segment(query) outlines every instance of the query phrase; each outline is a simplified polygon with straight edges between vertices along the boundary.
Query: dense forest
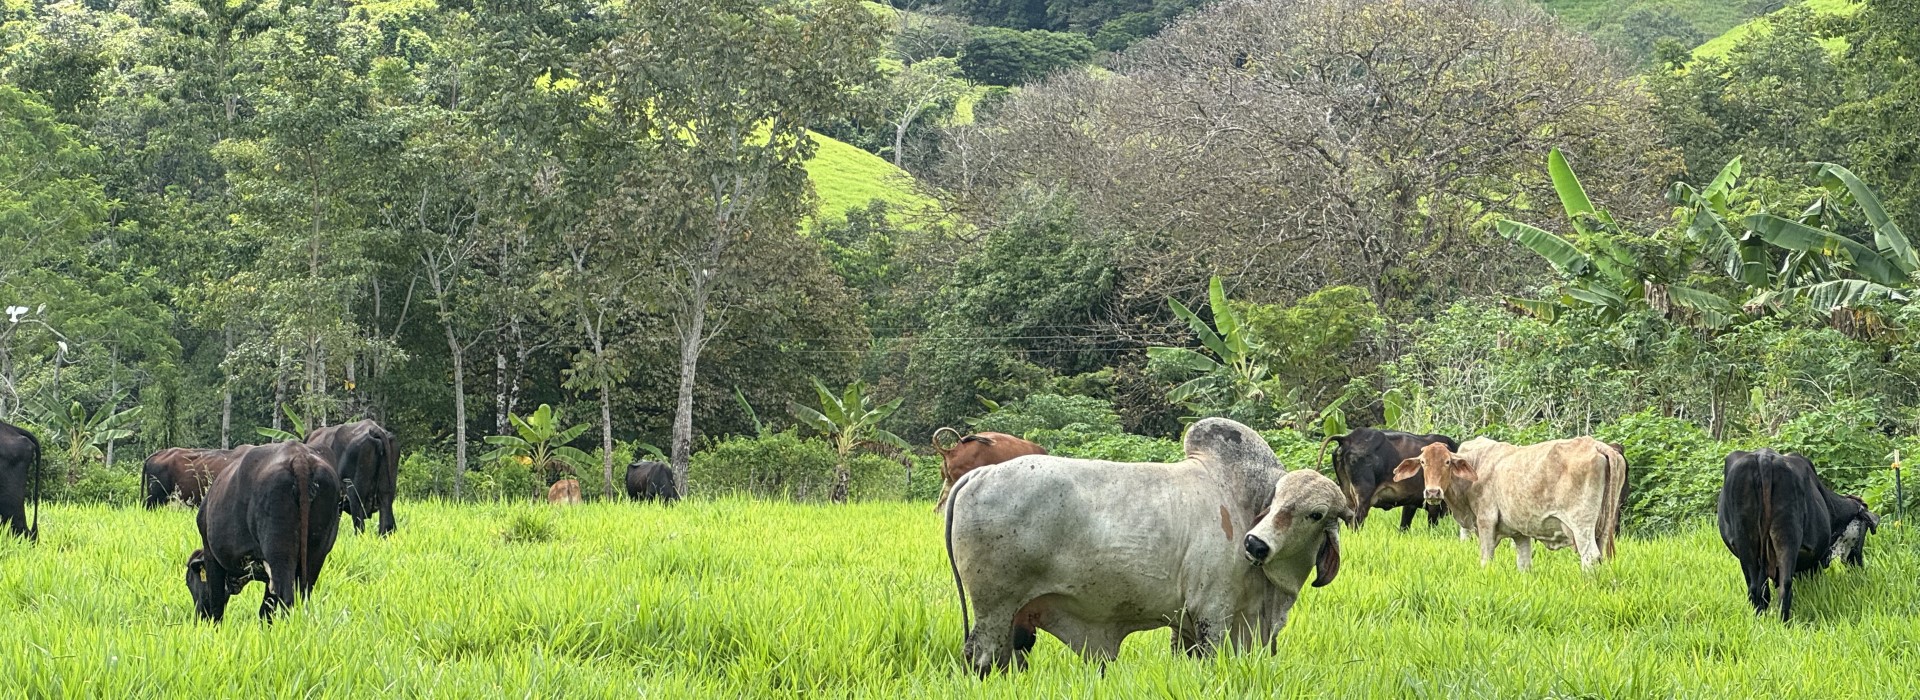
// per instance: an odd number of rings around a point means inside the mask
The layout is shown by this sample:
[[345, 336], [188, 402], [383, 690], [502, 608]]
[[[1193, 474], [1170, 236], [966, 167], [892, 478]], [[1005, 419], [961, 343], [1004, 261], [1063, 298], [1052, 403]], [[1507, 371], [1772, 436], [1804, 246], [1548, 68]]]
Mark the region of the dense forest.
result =
[[[844, 0], [81, 0], [0, 0], [0, 419], [33, 427], [50, 447], [64, 499], [132, 501], [141, 457], [158, 447], [231, 445], [367, 416], [392, 427], [406, 450], [403, 493], [461, 498], [510, 495], [570, 471], [605, 493], [628, 458], [658, 452], [690, 486], [820, 497], [833, 474], [858, 497], [930, 493], [925, 441], [937, 426], [973, 426], [1027, 435], [1067, 455], [1164, 458], [1191, 416], [1228, 415], [1268, 432], [1291, 466], [1310, 464], [1322, 433], [1368, 424], [1525, 440], [1589, 432], [1626, 443], [1634, 472], [1631, 523], [1649, 527], [1706, 513], [1726, 447], [1773, 444], [1810, 453], [1838, 483], [1888, 502], [1887, 458], [1920, 428], [1914, 253], [1901, 224], [1920, 220], [1920, 7], [1899, 0], [1793, 3], [1547, 3], [1482, 0], [962, 0], [861, 3]], [[882, 174], [848, 190], [887, 195], [822, 206], [849, 143]], [[1691, 48], [1760, 15], [1712, 53]]]

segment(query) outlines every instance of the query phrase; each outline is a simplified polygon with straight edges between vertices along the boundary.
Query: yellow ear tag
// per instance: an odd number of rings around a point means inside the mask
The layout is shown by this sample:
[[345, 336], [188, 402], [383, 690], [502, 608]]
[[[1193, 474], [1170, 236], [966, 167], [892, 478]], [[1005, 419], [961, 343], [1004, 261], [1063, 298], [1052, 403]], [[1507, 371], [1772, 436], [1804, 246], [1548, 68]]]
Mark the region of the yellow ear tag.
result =
[[199, 572], [199, 578], [202, 583], [207, 582], [207, 575], [204, 569]]

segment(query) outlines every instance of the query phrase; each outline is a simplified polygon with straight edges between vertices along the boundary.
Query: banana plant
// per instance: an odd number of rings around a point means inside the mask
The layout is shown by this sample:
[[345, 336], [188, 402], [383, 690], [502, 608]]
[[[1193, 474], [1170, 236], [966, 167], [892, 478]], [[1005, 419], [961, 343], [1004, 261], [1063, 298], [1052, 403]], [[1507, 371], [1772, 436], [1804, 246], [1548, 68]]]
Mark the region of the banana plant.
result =
[[293, 430], [288, 431], [270, 427], [262, 427], [256, 428], [256, 432], [260, 435], [276, 442], [293, 441], [303, 443], [309, 431], [304, 422], [298, 416], [294, 414], [290, 406], [283, 405], [282, 409]]
[[1257, 358], [1260, 347], [1225, 295], [1220, 278], [1216, 274], [1209, 281], [1209, 303], [1214, 322], [1210, 325], [1177, 299], [1169, 297], [1168, 303], [1173, 313], [1188, 324], [1203, 345], [1200, 350], [1181, 347], [1148, 347], [1149, 358], [1196, 376], [1175, 387], [1167, 396], [1169, 402], [1185, 405], [1200, 392], [1226, 383], [1242, 400], [1261, 400], [1265, 394], [1260, 385], [1269, 371]]
[[65, 407], [46, 407], [42, 409], [40, 422], [48, 433], [56, 436], [68, 470], [68, 484], [75, 482], [83, 465], [105, 460], [105, 446], [112, 442], [129, 438], [135, 433], [126, 427], [141, 416], [142, 408], [137, 406], [120, 412], [114, 408], [123, 397], [117, 396], [90, 414], [77, 399]]
[[854, 450], [863, 446], [885, 445], [906, 454], [911, 449], [902, 438], [878, 426], [901, 406], [902, 399], [869, 407], [864, 382], [854, 381], [838, 397], [816, 378], [813, 382], [820, 402], [818, 410], [790, 401], [790, 412], [805, 425], [828, 439], [836, 454], [835, 481], [831, 496], [834, 503], [846, 503], [851, 478], [849, 460]]
[[1619, 243], [1626, 231], [1610, 214], [1594, 205], [1562, 153], [1556, 148], [1549, 153], [1548, 170], [1556, 193], [1573, 229], [1574, 241], [1519, 221], [1503, 220], [1496, 223], [1498, 232], [1543, 257], [1563, 278], [1560, 297], [1551, 299], [1508, 298], [1509, 304], [1541, 318], [1554, 321], [1564, 311], [1575, 308], [1595, 308], [1610, 322], [1637, 308], [1651, 308], [1667, 316], [1674, 316], [1673, 307], [1685, 309], [1701, 324], [1713, 329], [1728, 326], [1742, 314], [1729, 301], [1711, 292], [1654, 278], [1647, 266], [1631, 249]]
[[568, 473], [576, 475], [592, 469], [596, 462], [589, 454], [567, 445], [591, 427], [585, 423], [563, 428], [561, 416], [549, 404], [541, 404], [533, 413], [524, 418], [508, 414], [517, 435], [501, 435], [489, 436], [484, 439], [487, 444], [494, 445], [495, 449], [481, 456], [482, 462], [516, 461], [529, 466], [537, 473], [558, 475]]
[[[1749, 288], [1748, 308], [1776, 307], [1785, 302], [1804, 299], [1814, 312], [1831, 317], [1838, 310], [1860, 310], [1880, 300], [1905, 300], [1920, 261], [1908, 239], [1887, 213], [1876, 195], [1852, 171], [1833, 163], [1815, 163], [1815, 174], [1827, 194], [1793, 219], [1766, 212], [1740, 216], [1731, 204], [1739, 191], [1740, 160], [1736, 158], [1703, 191], [1678, 182], [1668, 196], [1681, 207], [1688, 233], [1710, 253], [1722, 257], [1726, 273]], [[1835, 231], [1843, 223], [1838, 212], [1849, 204], [1859, 209], [1875, 239], [1871, 247]], [[1737, 234], [1729, 222], [1738, 221], [1742, 230]]]

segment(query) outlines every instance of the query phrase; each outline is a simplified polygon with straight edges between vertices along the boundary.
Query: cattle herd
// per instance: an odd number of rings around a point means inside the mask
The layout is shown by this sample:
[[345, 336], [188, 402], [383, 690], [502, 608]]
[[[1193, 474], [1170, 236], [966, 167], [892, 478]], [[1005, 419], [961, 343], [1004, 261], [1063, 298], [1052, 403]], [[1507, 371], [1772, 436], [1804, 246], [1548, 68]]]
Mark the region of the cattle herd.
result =
[[[1585, 436], [1526, 445], [1367, 429], [1327, 438], [1337, 482], [1313, 470], [1287, 471], [1258, 432], [1231, 420], [1212, 417], [1193, 424], [1182, 440], [1186, 458], [1174, 463], [1120, 463], [1051, 456], [1040, 445], [1000, 433], [935, 432], [932, 446], [943, 459], [945, 543], [967, 630], [962, 654], [980, 672], [1023, 666], [1039, 630], [1046, 630], [1089, 660], [1112, 660], [1127, 634], [1171, 626], [1175, 651], [1203, 656], [1228, 640], [1239, 647], [1272, 646], [1303, 586], [1331, 584], [1341, 567], [1340, 526], [1362, 527], [1370, 509], [1402, 509], [1401, 530], [1423, 509], [1431, 527], [1452, 514], [1463, 539], [1477, 539], [1483, 567], [1501, 540], [1513, 540], [1519, 569], [1530, 569], [1535, 541], [1552, 550], [1572, 546], [1586, 570], [1613, 556], [1628, 486], [1624, 447]], [[229, 598], [252, 580], [267, 585], [261, 618], [311, 593], [346, 514], [359, 532], [377, 514], [379, 536], [393, 532], [399, 454], [394, 435], [371, 420], [314, 429], [304, 440], [228, 449], [162, 449], [144, 461], [141, 486], [146, 508], [177, 501], [196, 507], [201, 546], [187, 557], [186, 583], [199, 616], [221, 620]], [[1790, 620], [1792, 576], [1840, 561], [1864, 565], [1864, 539], [1880, 522], [1858, 497], [1834, 493], [1804, 456], [1765, 449], [1728, 455], [1717, 505], [1718, 527], [1727, 549], [1738, 559], [1749, 601], [1760, 614], [1778, 589], [1781, 619]], [[0, 518], [13, 535], [37, 540], [42, 448], [33, 434], [0, 422]], [[672, 471], [658, 461], [635, 460], [624, 481], [631, 500], [678, 500]], [[569, 478], [549, 489], [552, 502], [579, 503], [580, 484]]]
[[[1313, 587], [1332, 583], [1340, 567], [1339, 523], [1358, 529], [1372, 508], [1402, 509], [1401, 530], [1425, 509], [1431, 526], [1451, 513], [1463, 539], [1478, 539], [1481, 565], [1489, 564], [1500, 540], [1513, 540], [1519, 569], [1530, 570], [1536, 540], [1551, 550], [1571, 546], [1588, 571], [1613, 555], [1628, 486], [1624, 447], [1585, 436], [1518, 446], [1482, 437], [1460, 443], [1448, 436], [1365, 429], [1327, 438], [1338, 484], [1313, 470], [1286, 471], [1259, 433], [1231, 420], [1212, 418], [1195, 423], [1184, 437], [1185, 460], [1173, 463], [1119, 463], [1049, 456], [1038, 445], [996, 433], [933, 440], [943, 458], [945, 542], [967, 632], [962, 655], [980, 673], [1023, 666], [1039, 630], [1046, 630], [1089, 660], [1112, 660], [1127, 634], [1171, 626], [1174, 651], [1203, 656], [1228, 639], [1237, 647], [1271, 647], [1311, 572]], [[1770, 587], [1779, 589], [1781, 620], [1790, 620], [1792, 576], [1824, 568], [1837, 559], [1861, 567], [1865, 534], [1877, 530], [1878, 520], [1857, 497], [1834, 494], [1803, 456], [1764, 450], [1729, 454], [1717, 507], [1721, 539], [1741, 564], [1749, 599], [1757, 614], [1768, 608]]]
[[[265, 620], [311, 593], [335, 542], [342, 513], [352, 519], [356, 532], [364, 532], [366, 521], [378, 517], [376, 532], [383, 537], [394, 531], [399, 452], [394, 435], [372, 420], [313, 429], [303, 440], [220, 449], [166, 448], [151, 454], [143, 464], [140, 489], [145, 508], [154, 509], [175, 501], [197, 508], [196, 523], [202, 545], [187, 556], [185, 581], [197, 614], [208, 620], [222, 620], [229, 599], [248, 583], [258, 581], [268, 587], [259, 614]], [[15, 535], [37, 540], [39, 488], [43, 474], [41, 446], [32, 433], [0, 421], [0, 519]], [[671, 471], [659, 462], [640, 460], [629, 466], [626, 489], [631, 500], [678, 500]], [[568, 478], [555, 484], [551, 493], [555, 501], [580, 502], [579, 482]], [[30, 499], [36, 512], [30, 522], [25, 507]]]

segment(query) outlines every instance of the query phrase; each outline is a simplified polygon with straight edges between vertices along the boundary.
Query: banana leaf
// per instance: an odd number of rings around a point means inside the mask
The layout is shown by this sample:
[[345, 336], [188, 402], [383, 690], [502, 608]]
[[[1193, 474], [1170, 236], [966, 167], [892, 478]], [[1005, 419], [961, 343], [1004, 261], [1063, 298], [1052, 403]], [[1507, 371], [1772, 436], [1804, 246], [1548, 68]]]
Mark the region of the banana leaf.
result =
[[1920, 267], [1920, 261], [1907, 238], [1897, 225], [1888, 215], [1877, 196], [1851, 171], [1839, 165], [1831, 163], [1819, 163], [1817, 174], [1827, 188], [1837, 194], [1842, 188], [1861, 209], [1875, 233], [1875, 243], [1881, 253], [1885, 254], [1889, 261], [1904, 273], [1910, 274]]
[[1872, 281], [1884, 285], [1895, 285], [1905, 282], [1908, 276], [1878, 253], [1862, 244], [1818, 228], [1770, 214], [1756, 214], [1745, 219], [1746, 225], [1768, 242], [1780, 247], [1798, 251], [1844, 252], [1855, 270]]
[[1582, 277], [1592, 268], [1593, 262], [1591, 258], [1563, 238], [1534, 226], [1511, 220], [1502, 220], [1495, 226], [1502, 235], [1519, 243], [1544, 258], [1559, 271], [1573, 277]]

